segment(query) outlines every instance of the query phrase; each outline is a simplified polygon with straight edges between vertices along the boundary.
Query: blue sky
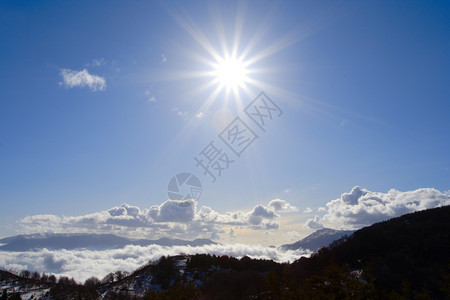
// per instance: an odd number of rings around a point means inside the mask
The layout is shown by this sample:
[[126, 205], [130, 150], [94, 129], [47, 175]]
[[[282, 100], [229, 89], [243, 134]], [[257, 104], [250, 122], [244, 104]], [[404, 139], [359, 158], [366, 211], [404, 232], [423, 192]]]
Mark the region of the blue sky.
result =
[[[449, 4], [444, 1], [351, 1], [341, 5], [332, 1], [166, 2], [144, 1], [95, 1], [59, 2], [3, 1], [0, 5], [0, 162], [1, 237], [14, 233], [23, 218], [34, 215], [79, 216], [105, 210], [125, 203], [145, 209], [167, 201], [167, 185], [171, 177], [181, 172], [191, 172], [201, 180], [204, 191], [196, 206], [207, 206], [218, 212], [250, 211], [259, 204], [267, 205], [272, 199], [281, 199], [298, 209], [284, 217], [282, 224], [302, 223], [315, 215], [316, 211], [356, 186], [386, 195], [391, 189], [407, 192], [425, 188], [437, 189], [448, 200], [450, 173], [449, 141], [450, 73]], [[255, 130], [259, 137], [213, 184], [195, 164], [194, 159], [210, 141], [218, 141], [218, 135], [231, 116], [245, 116], [243, 110], [262, 90], [284, 111], [264, 132]], [[248, 49], [244, 61], [249, 61], [249, 81], [235, 93], [225, 88], [218, 92], [213, 69], [203, 61], [214, 61], [211, 48], [222, 58], [237, 40], [237, 55]], [[85, 70], [92, 85], [64, 81], [64, 69], [70, 75]]]

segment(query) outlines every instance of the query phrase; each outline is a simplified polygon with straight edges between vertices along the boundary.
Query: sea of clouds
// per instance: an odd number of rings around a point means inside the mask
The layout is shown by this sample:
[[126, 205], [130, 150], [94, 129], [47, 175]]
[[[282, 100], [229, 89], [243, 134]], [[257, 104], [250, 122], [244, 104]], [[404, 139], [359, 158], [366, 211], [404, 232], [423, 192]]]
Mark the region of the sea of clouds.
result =
[[95, 276], [101, 279], [110, 272], [114, 272], [119, 270], [131, 272], [150, 261], [158, 260], [161, 256], [185, 254], [207, 253], [218, 256], [225, 255], [231, 256], [239, 258], [244, 256], [248, 256], [252, 258], [269, 259], [279, 262], [291, 262], [303, 256], [308, 256], [312, 253], [303, 250], [287, 251], [282, 251], [277, 248], [257, 245], [231, 244], [226, 245], [206, 245], [198, 247], [184, 246], [173, 246], [169, 247], [156, 245], [142, 246], [129, 245], [120, 249], [100, 250], [87, 250], [83, 249], [75, 250], [54, 250], [42, 249], [34, 251], [12, 252], [0, 251], [0, 265], [5, 269], [19, 271], [25, 269], [33, 271], [51, 273], [57, 276], [65, 276], [72, 277], [79, 282], [83, 282], [91, 276]]

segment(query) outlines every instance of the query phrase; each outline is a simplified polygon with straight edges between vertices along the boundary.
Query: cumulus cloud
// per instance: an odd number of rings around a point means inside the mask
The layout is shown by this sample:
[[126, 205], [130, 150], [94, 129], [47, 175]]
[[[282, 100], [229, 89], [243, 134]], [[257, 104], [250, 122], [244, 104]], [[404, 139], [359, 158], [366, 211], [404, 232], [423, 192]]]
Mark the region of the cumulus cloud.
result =
[[155, 206], [151, 208], [152, 213], [152, 217], [157, 221], [162, 222], [188, 222], [193, 220], [197, 209], [196, 210], [197, 201], [193, 200], [166, 200], [163, 204], [159, 206]]
[[95, 75], [89, 73], [87, 69], [84, 69], [80, 71], [72, 70], [64, 68], [60, 70], [63, 81], [61, 84], [68, 88], [79, 87], [89, 87], [92, 91], [103, 90], [106, 88], [106, 80], [102, 77]]
[[79, 216], [70, 216], [40, 215], [28, 216], [20, 221], [26, 232], [44, 232], [48, 231], [59, 232], [82, 232], [111, 233], [133, 237], [151, 237], [155, 238], [167, 236], [183, 238], [206, 238], [217, 239], [220, 233], [225, 233], [223, 228], [231, 226], [256, 230], [275, 230], [279, 228], [277, 211], [291, 211], [295, 208], [283, 200], [273, 200], [267, 205], [256, 205], [251, 211], [240, 211], [220, 213], [207, 206], [203, 206], [198, 210], [196, 200], [168, 200], [162, 203], [143, 210], [138, 207], [126, 204], [111, 208], [107, 210]]
[[324, 227], [320, 222], [320, 217], [316, 215], [314, 218], [310, 219], [308, 219], [305, 223], [305, 227], [310, 228], [308, 229], [318, 230], [324, 228]]
[[408, 213], [441, 206], [450, 205], [450, 196], [435, 189], [431, 188], [423, 188], [411, 191], [403, 192], [393, 189], [386, 193], [372, 192], [357, 186], [348, 193], [342, 194], [340, 198], [327, 203], [327, 213], [321, 218], [316, 218], [307, 221], [305, 225], [310, 227], [319, 225], [339, 229], [357, 229], [381, 221]]
[[145, 264], [150, 260], [154, 261], [165, 255], [177, 255], [181, 253], [189, 254], [204, 253], [233, 256], [239, 258], [247, 255], [252, 258], [268, 259], [272, 259], [278, 262], [282, 262], [293, 261], [302, 256], [308, 256], [311, 254], [302, 250], [288, 251], [282, 251], [276, 248], [256, 245], [230, 244], [228, 245], [207, 245], [198, 247], [184, 246], [176, 246], [168, 247], [156, 245], [142, 246], [138, 246], [128, 245], [123, 248], [98, 251], [88, 250], [55, 250], [41, 249], [37, 251], [15, 252], [10, 252], [0, 251], [0, 265], [5, 268], [19, 270], [26, 269], [41, 272], [50, 272], [58, 276], [62, 275], [72, 277], [81, 282], [92, 276], [103, 278], [106, 274], [120, 270], [130, 272]]
[[279, 199], [274, 199], [269, 202], [268, 207], [272, 208], [274, 211], [282, 213], [287, 212], [294, 212], [299, 210], [295, 207], [289, 204], [287, 201]]

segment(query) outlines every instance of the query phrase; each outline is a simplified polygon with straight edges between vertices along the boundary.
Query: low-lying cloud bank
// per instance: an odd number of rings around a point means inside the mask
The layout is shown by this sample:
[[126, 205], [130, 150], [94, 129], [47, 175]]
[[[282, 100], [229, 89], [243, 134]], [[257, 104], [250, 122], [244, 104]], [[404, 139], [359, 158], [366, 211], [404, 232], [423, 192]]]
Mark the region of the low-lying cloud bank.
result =
[[431, 188], [423, 188], [412, 191], [403, 192], [393, 189], [386, 193], [374, 192], [355, 186], [351, 192], [342, 194], [340, 198], [331, 201], [326, 204], [326, 213], [321, 217], [317, 215], [313, 218], [308, 220], [304, 225], [312, 229], [320, 229], [324, 227], [339, 229], [358, 229], [391, 218], [417, 211], [443, 206], [450, 205], [450, 195]]
[[184, 254], [206, 253], [218, 255], [226, 255], [236, 257], [242, 257], [246, 255], [252, 258], [271, 259], [278, 262], [294, 261], [302, 256], [307, 256], [311, 254], [302, 250], [288, 251], [282, 251], [276, 248], [255, 245], [231, 244], [229, 245], [207, 245], [199, 247], [183, 246], [179, 246], [167, 247], [155, 245], [145, 246], [136, 246], [130, 245], [120, 249], [115, 249], [99, 251], [83, 250], [52, 250], [42, 249], [37, 251], [15, 252], [6, 252], [0, 251], [0, 266], [6, 269], [20, 270], [24, 269], [73, 277], [78, 281], [82, 282], [91, 276], [95, 276], [101, 279], [107, 274], [118, 270], [131, 272], [151, 260], [157, 260], [162, 256]]

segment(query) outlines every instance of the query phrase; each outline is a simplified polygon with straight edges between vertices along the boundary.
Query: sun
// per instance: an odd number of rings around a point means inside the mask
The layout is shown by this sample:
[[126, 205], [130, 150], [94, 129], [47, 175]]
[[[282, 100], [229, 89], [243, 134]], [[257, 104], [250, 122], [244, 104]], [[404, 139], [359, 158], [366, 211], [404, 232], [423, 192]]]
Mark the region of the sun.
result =
[[274, 91], [281, 93], [287, 92], [267, 82], [268, 79], [278, 79], [275, 74], [282, 69], [278, 66], [271, 66], [265, 60], [298, 41], [303, 33], [296, 30], [281, 36], [276, 40], [268, 42], [264, 37], [271, 23], [271, 16], [267, 21], [264, 17], [260, 26], [250, 35], [244, 31], [247, 18], [245, 17], [246, 7], [239, 4], [236, 8], [236, 15], [225, 23], [218, 7], [213, 8], [212, 23], [215, 30], [209, 38], [188, 15], [175, 10], [170, 13], [180, 26], [196, 43], [190, 47], [180, 47], [179, 52], [183, 58], [189, 58], [184, 68], [174, 72], [169, 72], [164, 76], [169, 80], [180, 80], [193, 79], [197, 81], [189, 93], [194, 98], [206, 95], [196, 115], [203, 116], [217, 101], [225, 106], [234, 105], [239, 108], [243, 108], [245, 100], [261, 91]]
[[246, 67], [246, 63], [240, 59], [233, 56], [227, 56], [223, 57], [216, 57], [217, 63], [213, 67], [213, 71], [214, 81], [219, 84], [220, 88], [225, 88], [228, 90], [232, 89], [233, 90], [244, 87], [249, 80], [248, 75], [249, 71]]

